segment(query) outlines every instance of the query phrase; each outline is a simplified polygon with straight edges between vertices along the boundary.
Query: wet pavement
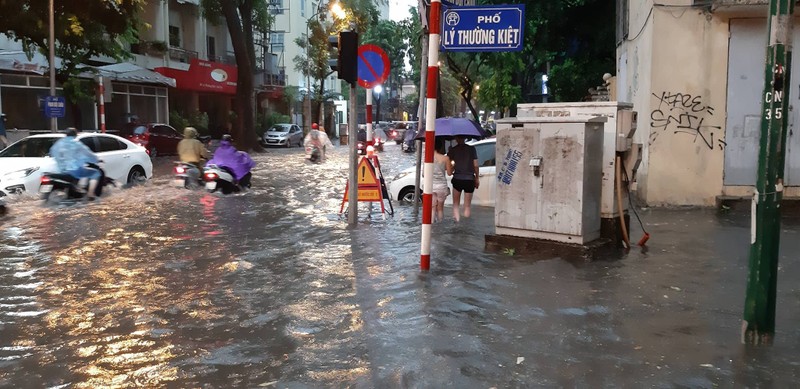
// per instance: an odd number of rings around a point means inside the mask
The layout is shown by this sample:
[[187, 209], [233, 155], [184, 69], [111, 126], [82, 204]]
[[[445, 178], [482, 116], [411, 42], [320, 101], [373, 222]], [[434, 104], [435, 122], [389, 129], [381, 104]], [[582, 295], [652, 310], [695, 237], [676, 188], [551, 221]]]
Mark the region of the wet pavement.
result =
[[[10, 202], [10, 215], [0, 218], [0, 387], [63, 388], [131, 387], [420, 388], [636, 387], [794, 387], [800, 380], [800, 291], [796, 282], [800, 273], [800, 218], [785, 218], [779, 279], [776, 345], [766, 348], [747, 348], [739, 342], [749, 246], [749, 215], [737, 212], [721, 213], [707, 209], [647, 210], [640, 212], [652, 236], [647, 248], [593, 261], [540, 260], [484, 251], [484, 234], [494, 233], [492, 208], [478, 208], [471, 219], [456, 224], [450, 220], [434, 225], [431, 272], [419, 272], [420, 221], [409, 206], [395, 206], [395, 217], [367, 219], [363, 204], [358, 227], [350, 230], [338, 213], [347, 176], [345, 147], [338, 147], [324, 166], [305, 163], [301, 149], [274, 149], [258, 155], [252, 191], [230, 197], [169, 187], [171, 159], [163, 156], [156, 163], [156, 178], [144, 187], [115, 191], [96, 203], [49, 209], [32, 199]], [[414, 162], [412, 156], [389, 144], [379, 157], [388, 178]], [[642, 234], [637, 226], [631, 234], [635, 240]]]

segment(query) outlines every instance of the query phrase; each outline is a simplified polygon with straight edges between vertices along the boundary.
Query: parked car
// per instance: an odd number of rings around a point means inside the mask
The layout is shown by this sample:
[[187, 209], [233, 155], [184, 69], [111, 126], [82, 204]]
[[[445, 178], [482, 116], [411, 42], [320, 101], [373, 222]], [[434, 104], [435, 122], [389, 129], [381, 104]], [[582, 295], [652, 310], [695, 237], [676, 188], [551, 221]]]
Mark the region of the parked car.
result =
[[[496, 159], [495, 155], [496, 149], [496, 138], [491, 138], [478, 141], [467, 142], [476, 148], [479, 168], [479, 175], [481, 183], [480, 187], [476, 189], [473, 194], [472, 205], [489, 206], [493, 207], [495, 203], [496, 187]], [[417, 169], [413, 166], [402, 171], [392, 179], [389, 185], [389, 192], [392, 198], [400, 202], [404, 202], [409, 203], [414, 201], [415, 170]], [[446, 199], [446, 204], [452, 204], [452, 195]], [[447, 180], [452, 192], [451, 177], [447, 176]]]
[[[50, 133], [30, 136], [19, 140], [0, 152], [0, 197], [27, 192], [31, 194], [39, 193], [40, 179], [43, 173], [58, 172], [55, 161], [49, 155], [49, 151], [52, 145], [59, 139], [66, 135], [62, 133]], [[107, 176], [122, 184], [140, 184], [152, 177], [152, 163], [144, 147], [116, 135], [84, 132], [78, 134], [77, 139], [87, 145], [103, 162], [103, 167]]]
[[123, 132], [126, 138], [132, 142], [145, 148], [151, 157], [156, 157], [162, 155], [173, 155], [177, 154], [177, 145], [183, 138], [182, 134], [168, 124], [158, 123], [148, 123], [144, 124], [130, 124]]
[[304, 136], [303, 132], [298, 125], [288, 123], [274, 124], [270, 129], [265, 132], [262, 139], [262, 143], [267, 146], [274, 146], [291, 147], [296, 144], [299, 147], [303, 147], [304, 140]]

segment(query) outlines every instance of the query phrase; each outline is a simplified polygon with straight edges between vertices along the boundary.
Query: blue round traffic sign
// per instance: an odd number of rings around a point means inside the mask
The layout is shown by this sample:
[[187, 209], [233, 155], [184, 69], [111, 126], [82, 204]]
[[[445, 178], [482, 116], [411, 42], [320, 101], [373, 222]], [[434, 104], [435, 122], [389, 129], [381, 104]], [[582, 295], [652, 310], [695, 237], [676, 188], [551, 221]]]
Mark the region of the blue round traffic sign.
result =
[[390, 65], [388, 57], [384, 50], [378, 46], [370, 44], [360, 45], [358, 52], [358, 84], [365, 88], [372, 88], [384, 82], [388, 77], [390, 70]]

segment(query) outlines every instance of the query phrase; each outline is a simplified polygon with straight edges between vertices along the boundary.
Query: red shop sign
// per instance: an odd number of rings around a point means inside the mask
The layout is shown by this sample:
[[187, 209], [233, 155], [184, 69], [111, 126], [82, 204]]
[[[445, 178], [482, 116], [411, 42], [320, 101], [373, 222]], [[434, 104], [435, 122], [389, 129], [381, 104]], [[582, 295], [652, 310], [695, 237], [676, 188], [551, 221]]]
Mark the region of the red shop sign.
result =
[[157, 73], [176, 79], [176, 89], [206, 92], [214, 92], [234, 95], [236, 93], [236, 89], [238, 77], [237, 67], [232, 65], [196, 59], [192, 59], [188, 70], [182, 70], [165, 67], [159, 67], [154, 69]]

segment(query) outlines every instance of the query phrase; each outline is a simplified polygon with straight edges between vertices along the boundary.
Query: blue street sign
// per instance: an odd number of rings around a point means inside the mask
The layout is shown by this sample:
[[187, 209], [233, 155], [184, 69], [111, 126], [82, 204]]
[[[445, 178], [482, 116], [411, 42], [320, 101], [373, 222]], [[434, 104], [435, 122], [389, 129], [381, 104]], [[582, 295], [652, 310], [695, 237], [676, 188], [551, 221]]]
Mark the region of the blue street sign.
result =
[[44, 111], [45, 117], [50, 118], [61, 118], [65, 117], [66, 107], [65, 98], [61, 96], [46, 96], [44, 102]]
[[525, 8], [524, 4], [509, 5], [466, 7], [452, 7], [445, 10], [442, 19], [441, 48], [446, 51], [476, 52], [507, 51], [522, 51], [524, 36], [523, 32]]

